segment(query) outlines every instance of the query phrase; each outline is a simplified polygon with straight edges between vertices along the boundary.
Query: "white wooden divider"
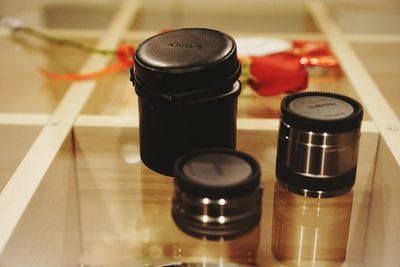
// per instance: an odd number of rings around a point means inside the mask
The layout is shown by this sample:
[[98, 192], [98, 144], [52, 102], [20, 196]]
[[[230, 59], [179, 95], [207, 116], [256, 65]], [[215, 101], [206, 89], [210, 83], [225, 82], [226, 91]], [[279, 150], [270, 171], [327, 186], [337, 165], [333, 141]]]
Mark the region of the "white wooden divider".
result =
[[[22, 215], [30, 200], [35, 193], [42, 179], [63, 143], [70, 132], [75, 120], [96, 86], [96, 81], [73, 82], [51, 117], [50, 123], [45, 126], [31, 147], [0, 195], [0, 208], [2, 217], [7, 219], [0, 222], [0, 251], [2, 251]], [[99, 48], [116, 49], [124, 33], [139, 10], [141, 6], [141, 1], [135, 1], [127, 0], [122, 3], [104, 34], [96, 46]], [[103, 68], [110, 62], [111, 58], [98, 55], [91, 55], [86, 62], [80, 71], [80, 73], [92, 72]]]
[[400, 122], [393, 110], [380, 91], [375, 82], [371, 77], [351, 47], [346, 40], [344, 34], [331, 17], [325, 5], [322, 2], [316, 1], [308, 4], [309, 11], [313, 18], [338, 58], [344, 71], [352, 84], [355, 90], [364, 104], [364, 108], [369, 111], [372, 118], [376, 124], [383, 138], [390, 146], [391, 151], [395, 157], [398, 164], [400, 165]]

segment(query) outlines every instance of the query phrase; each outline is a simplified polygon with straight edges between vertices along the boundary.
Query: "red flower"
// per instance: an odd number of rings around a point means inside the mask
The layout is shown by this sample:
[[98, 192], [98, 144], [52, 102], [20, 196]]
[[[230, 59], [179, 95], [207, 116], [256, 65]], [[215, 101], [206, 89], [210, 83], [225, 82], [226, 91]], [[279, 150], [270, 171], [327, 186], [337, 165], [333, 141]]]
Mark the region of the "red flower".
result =
[[326, 42], [322, 41], [293, 41], [293, 48], [292, 53], [300, 57], [300, 63], [307, 66], [315, 66], [331, 68], [339, 68], [339, 63], [335, 56], [334, 56]]
[[124, 44], [120, 44], [116, 52], [116, 54], [120, 62], [126, 64], [128, 68], [134, 63], [133, 60], [134, 50], [133, 46], [126, 44], [122, 43]]
[[[257, 57], [250, 57], [249, 60], [242, 60], [245, 80], [259, 95], [266, 96], [277, 95], [283, 93], [290, 93], [302, 90], [307, 87], [308, 75], [304, 65], [301, 64], [298, 56], [288, 53], [281, 53], [272, 55]], [[245, 70], [249, 67], [249, 75]], [[245, 64], [251, 64], [248, 66]]]

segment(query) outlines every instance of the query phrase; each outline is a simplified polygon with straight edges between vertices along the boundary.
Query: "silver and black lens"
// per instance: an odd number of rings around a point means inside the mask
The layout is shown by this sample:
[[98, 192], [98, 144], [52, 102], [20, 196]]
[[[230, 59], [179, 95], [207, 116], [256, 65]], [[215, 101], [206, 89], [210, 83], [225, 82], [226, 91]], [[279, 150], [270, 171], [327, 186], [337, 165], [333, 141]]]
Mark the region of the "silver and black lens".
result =
[[278, 182], [292, 192], [305, 196], [322, 198], [340, 195], [350, 190], [355, 183], [361, 122], [363, 115], [363, 110], [361, 104], [352, 98], [342, 95], [323, 92], [306, 92], [287, 96], [282, 100], [276, 164], [276, 174]]
[[261, 210], [262, 188], [260, 184], [260, 167], [256, 160], [248, 154], [230, 149], [206, 149], [192, 152], [181, 157], [174, 166], [175, 190], [172, 205], [172, 215], [175, 222], [180, 229], [193, 236], [210, 239], [229, 239], [234, 238], [248, 231], [257, 225], [261, 216]]

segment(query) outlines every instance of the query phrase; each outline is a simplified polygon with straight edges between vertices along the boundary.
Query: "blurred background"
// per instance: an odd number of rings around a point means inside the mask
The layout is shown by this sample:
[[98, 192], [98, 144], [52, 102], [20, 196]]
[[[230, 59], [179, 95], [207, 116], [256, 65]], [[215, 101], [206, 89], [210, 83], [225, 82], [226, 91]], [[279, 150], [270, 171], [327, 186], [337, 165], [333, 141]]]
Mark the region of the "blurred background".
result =
[[[307, 19], [307, 13], [303, 1], [287, 0], [283, 1], [271, 0], [252, 0], [244, 1], [236, 0], [204, 1], [182, 0], [145, 0], [139, 17], [131, 27], [137, 30], [159, 30], [165, 28], [189, 27], [194, 26], [211, 27], [230, 32], [264, 32], [289, 33], [316, 32], [317, 30], [311, 21]], [[103, 29], [118, 6], [118, 1], [112, 0], [87, 0], [83, 1], [71, 0], [35, 0], [29, 1], [1, 0], [0, 5], [0, 17], [9, 16], [14, 16], [23, 20], [28, 24], [46, 28]], [[345, 33], [383, 33], [400, 34], [400, 2], [396, 0], [371, 0], [363, 1], [359, 0], [345, 1], [323, 1], [330, 7], [334, 17]]]
[[[174, 0], [147, 0], [141, 2], [141, 7], [129, 27], [122, 41], [134, 47], [147, 38], [162, 31], [185, 27], [207, 27], [221, 30], [237, 38], [278, 38], [289, 42], [298, 41], [304, 42], [325, 41], [325, 33], [321, 32], [309, 9], [310, 1], [234, 0], [204, 1]], [[0, 76], [0, 112], [19, 112], [48, 113], [53, 111], [65, 93], [70, 83], [47, 79], [39, 74], [37, 69], [41, 68], [56, 73], [77, 73], [89, 54], [67, 46], [56, 45], [21, 34], [9, 38], [4, 32], [0, 32], [0, 54]], [[370, 1], [319, 1], [326, 5], [329, 17], [340, 30], [396, 112], [400, 117], [400, 106], [396, 105], [396, 89], [400, 81], [400, 2], [396, 0]], [[94, 1], [60, 0], [35, 0], [31, 1], [1, 0], [0, 5], [0, 20], [11, 18], [22, 24], [41, 30], [55, 37], [82, 42], [94, 46], [104, 33], [120, 5], [121, 1], [99, 0]], [[128, 79], [129, 73], [126, 71], [121, 73], [99, 78], [96, 90], [83, 110], [83, 114], [117, 115], [122, 114], [137, 114], [136, 97]], [[343, 93], [358, 99], [357, 94], [342, 69], [339, 60], [337, 68], [327, 68], [319, 66], [306, 66], [309, 75], [307, 87], [301, 90], [319, 90]], [[239, 117], [264, 118], [277, 118], [279, 114], [279, 103], [286, 92], [266, 96], [245, 86], [239, 104]], [[8, 101], [12, 95], [13, 101]]]

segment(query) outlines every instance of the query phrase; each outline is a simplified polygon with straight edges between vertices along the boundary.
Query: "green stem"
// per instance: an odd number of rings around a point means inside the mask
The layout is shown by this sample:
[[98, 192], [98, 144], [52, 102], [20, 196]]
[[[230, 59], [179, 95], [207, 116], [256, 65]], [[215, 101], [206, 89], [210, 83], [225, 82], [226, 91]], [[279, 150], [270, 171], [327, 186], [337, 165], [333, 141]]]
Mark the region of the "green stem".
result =
[[251, 73], [251, 68], [250, 70], [251, 63], [251, 59], [248, 57], [241, 57], [242, 71], [241, 75], [240, 80], [242, 83], [243, 87], [245, 87], [250, 79], [252, 78]]
[[114, 54], [117, 52], [115, 50], [101, 49], [96, 48], [80, 42], [72, 40], [59, 38], [52, 36], [40, 31], [27, 27], [19, 27], [14, 30], [15, 33], [20, 32], [33, 36], [37, 38], [42, 39], [54, 44], [74, 47], [83, 51], [88, 52], [92, 52], [104, 55], [109, 55]]

